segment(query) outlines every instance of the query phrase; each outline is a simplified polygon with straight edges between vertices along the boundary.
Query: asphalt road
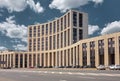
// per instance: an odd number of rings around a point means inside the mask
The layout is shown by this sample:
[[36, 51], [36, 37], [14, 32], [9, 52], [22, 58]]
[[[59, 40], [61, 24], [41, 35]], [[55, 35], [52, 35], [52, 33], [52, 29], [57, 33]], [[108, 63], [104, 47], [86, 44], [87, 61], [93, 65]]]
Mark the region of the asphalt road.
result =
[[62, 69], [56, 70], [53, 69], [53, 70], [46, 69], [42, 70], [44, 69], [39, 70], [37, 69], [38, 70], [32, 69], [14, 69], [8, 70], [4, 69], [0, 69], [0, 81], [120, 81], [120, 70], [118, 71], [111, 71], [107, 70], [103, 71], [91, 70], [66, 70]]

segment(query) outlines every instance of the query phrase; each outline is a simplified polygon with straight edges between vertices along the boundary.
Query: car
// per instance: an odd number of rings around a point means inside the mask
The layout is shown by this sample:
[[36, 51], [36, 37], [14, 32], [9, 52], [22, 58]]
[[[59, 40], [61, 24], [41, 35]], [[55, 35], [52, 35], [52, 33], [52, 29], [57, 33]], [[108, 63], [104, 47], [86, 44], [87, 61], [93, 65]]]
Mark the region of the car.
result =
[[99, 65], [97, 68], [97, 70], [105, 70], [107, 68], [103, 65]]
[[110, 65], [109, 68], [111, 70], [120, 70], [120, 65]]
[[115, 70], [120, 70], [120, 65], [115, 65]]
[[109, 70], [115, 70], [115, 65], [111, 65], [107, 68], [109, 68]]
[[3, 69], [11, 69], [11, 67], [3, 67]]
[[36, 66], [39, 68], [43, 68], [43, 66]]

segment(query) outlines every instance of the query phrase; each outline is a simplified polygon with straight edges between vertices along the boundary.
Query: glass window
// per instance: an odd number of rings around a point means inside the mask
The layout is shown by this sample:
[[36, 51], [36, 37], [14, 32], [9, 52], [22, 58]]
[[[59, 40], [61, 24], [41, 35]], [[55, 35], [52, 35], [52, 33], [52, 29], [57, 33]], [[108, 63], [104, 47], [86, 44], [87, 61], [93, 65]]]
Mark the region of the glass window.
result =
[[77, 12], [73, 12], [73, 26], [77, 26]]
[[59, 20], [57, 20], [57, 32], [59, 32]]
[[82, 27], [83, 23], [82, 25], [83, 22], [83, 18], [82, 20], [83, 16], [80, 12], [79, 14], [79, 27]]
[[61, 32], [63, 29], [63, 18], [61, 18]]
[[46, 24], [46, 35], [48, 35], [48, 24]]
[[77, 41], [77, 29], [75, 28], [73, 28], [73, 43], [76, 43]]
[[54, 20], [54, 27], [53, 31], [55, 34], [56, 30], [56, 22]]
[[68, 13], [68, 28], [70, 25], [70, 13]]
[[80, 28], [79, 31], [79, 40], [83, 39], [83, 32]]
[[52, 23], [50, 23], [50, 34], [52, 34]]
[[42, 35], [44, 35], [44, 25], [42, 25]]
[[64, 29], [66, 29], [66, 14], [64, 17]]

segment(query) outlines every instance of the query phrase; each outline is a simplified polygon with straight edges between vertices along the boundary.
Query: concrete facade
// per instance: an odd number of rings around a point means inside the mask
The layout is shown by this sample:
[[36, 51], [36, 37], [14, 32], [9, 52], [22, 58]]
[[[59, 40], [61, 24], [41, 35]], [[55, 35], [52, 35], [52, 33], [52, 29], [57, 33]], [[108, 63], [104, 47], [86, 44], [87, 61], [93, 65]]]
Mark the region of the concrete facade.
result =
[[28, 52], [19, 52], [11, 51], [13, 52], [8, 51], [4, 51], [0, 53], [0, 60], [1, 62], [5, 62], [5, 64], [0, 64], [0, 67], [7, 67], [24, 68], [35, 67], [39, 66], [48, 67], [55, 67], [78, 66], [85, 66], [90, 65], [88, 66], [94, 67], [100, 65], [104, 65], [108, 66], [109, 65], [116, 64], [120, 65], [120, 32], [106, 35], [91, 38], [87, 38], [88, 32], [88, 18], [86, 13], [70, 10], [64, 15], [63, 16], [52, 21], [47, 23], [36, 25], [30, 25], [28, 28]]

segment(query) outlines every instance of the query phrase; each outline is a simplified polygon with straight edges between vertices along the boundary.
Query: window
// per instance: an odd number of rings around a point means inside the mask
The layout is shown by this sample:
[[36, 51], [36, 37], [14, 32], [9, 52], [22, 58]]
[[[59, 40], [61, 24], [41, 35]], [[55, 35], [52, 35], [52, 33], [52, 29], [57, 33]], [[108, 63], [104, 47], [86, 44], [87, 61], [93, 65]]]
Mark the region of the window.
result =
[[59, 48], [59, 34], [57, 34], [57, 48]]
[[34, 26], [34, 31], [33, 34], [34, 32], [34, 37], [36, 37], [36, 26]]
[[79, 31], [79, 40], [83, 39], [83, 32], [80, 28]]
[[73, 12], [73, 26], [77, 26], [77, 12]]
[[59, 20], [57, 20], [57, 32], [59, 32]]
[[53, 31], [55, 34], [56, 30], [56, 22], [54, 20], [54, 27]]
[[68, 13], [68, 28], [70, 25], [70, 13]]
[[75, 28], [73, 28], [73, 43], [76, 43], [77, 41], [77, 29]]
[[63, 46], [63, 31], [61, 34], [61, 49]]
[[50, 34], [52, 34], [52, 23], [50, 23]]
[[50, 46], [49, 44], [50, 47], [49, 47], [51, 51], [52, 47], [52, 36], [50, 36], [50, 41], [49, 42]]
[[61, 18], [61, 32], [63, 29], [63, 18]]
[[40, 38], [38, 38], [38, 52], [40, 49]]
[[42, 25], [42, 35], [44, 35], [44, 25]]
[[79, 27], [82, 27], [83, 23], [82, 25], [83, 21], [82, 19], [83, 17], [81, 13], [79, 13], [79, 14]]
[[53, 39], [53, 49], [55, 49], [56, 45], [56, 36], [54, 34]]
[[29, 37], [32, 37], [32, 27], [30, 27], [29, 30]]
[[70, 29], [68, 29], [68, 47], [70, 44]]
[[64, 29], [66, 29], [66, 14], [64, 17]]
[[46, 35], [48, 35], [48, 24], [46, 24]]
[[48, 37], [46, 37], [46, 50], [48, 50]]
[[66, 46], [66, 30], [64, 33], [64, 46]]
[[37, 50], [36, 49], [36, 39], [33, 39], [33, 51]]
[[42, 38], [42, 52], [44, 49], [44, 38]]
[[40, 26], [38, 26], [38, 37], [40, 37]]

